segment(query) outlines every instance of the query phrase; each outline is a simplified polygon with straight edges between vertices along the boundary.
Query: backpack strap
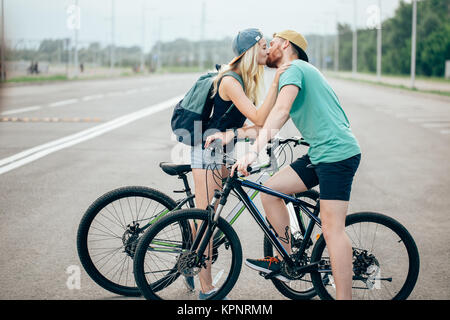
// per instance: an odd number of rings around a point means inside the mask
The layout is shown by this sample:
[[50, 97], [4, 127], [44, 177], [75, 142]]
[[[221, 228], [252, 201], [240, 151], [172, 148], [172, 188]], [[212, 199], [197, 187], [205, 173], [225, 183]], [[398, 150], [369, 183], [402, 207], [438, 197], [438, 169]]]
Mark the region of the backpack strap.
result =
[[231, 76], [236, 79], [240, 83], [244, 90], [245, 88], [245, 87], [242, 79], [240, 75], [235, 72], [230, 70], [230, 71], [227, 72], [223, 75], [221, 81], [223, 78], [223, 77], [227, 76]]
[[[240, 75], [235, 72], [230, 70], [224, 74], [220, 80], [219, 85], [220, 87], [220, 83], [225, 76], [231, 76], [237, 80], [238, 80], [244, 91], [245, 89], [245, 87], [242, 79]], [[235, 106], [233, 102], [231, 105], [224, 114], [221, 119], [222, 121], [223, 117], [224, 117], [229, 114], [234, 106]]]

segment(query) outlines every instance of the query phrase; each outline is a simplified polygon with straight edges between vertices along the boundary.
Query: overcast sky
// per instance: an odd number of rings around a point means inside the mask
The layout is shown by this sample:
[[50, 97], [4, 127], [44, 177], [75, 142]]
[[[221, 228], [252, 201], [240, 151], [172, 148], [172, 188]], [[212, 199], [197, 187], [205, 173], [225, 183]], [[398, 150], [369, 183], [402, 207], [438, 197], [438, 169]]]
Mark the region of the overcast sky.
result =
[[[353, 6], [354, 0], [78, 0], [81, 11], [81, 27], [78, 38], [81, 44], [98, 41], [104, 44], [110, 43], [112, 38], [111, 2], [115, 1], [115, 44], [125, 46], [142, 45], [144, 30], [146, 51], [158, 40], [161, 26], [161, 40], [166, 41], [178, 38], [201, 39], [202, 3], [205, 3], [205, 39], [220, 39], [227, 36], [233, 37], [239, 30], [250, 27], [257, 27], [267, 36], [278, 30], [294, 29], [304, 34], [319, 33], [335, 33], [336, 21], [353, 24], [354, 16]], [[14, 45], [23, 39], [29, 43], [47, 38], [54, 39], [72, 37], [75, 33], [67, 28], [68, 15], [67, 10], [71, 4], [75, 4], [76, 0], [3, 0], [5, 11], [5, 26], [8, 42]], [[378, 4], [380, 0], [357, 0], [357, 25], [362, 28], [370, 18], [369, 7]], [[382, 20], [392, 16], [400, 0], [382, 0]], [[145, 16], [145, 29], [143, 22]], [[144, 16], [142, 13], [145, 6]]]

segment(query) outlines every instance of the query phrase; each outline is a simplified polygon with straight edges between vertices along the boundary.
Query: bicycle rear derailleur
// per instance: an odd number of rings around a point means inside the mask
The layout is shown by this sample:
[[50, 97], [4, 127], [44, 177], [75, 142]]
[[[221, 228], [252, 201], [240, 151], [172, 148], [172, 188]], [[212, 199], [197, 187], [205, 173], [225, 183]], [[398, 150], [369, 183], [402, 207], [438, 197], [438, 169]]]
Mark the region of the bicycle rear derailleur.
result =
[[124, 246], [124, 252], [128, 254], [131, 258], [133, 258], [135, 253], [139, 237], [139, 235], [141, 232], [139, 228], [139, 223], [133, 223], [133, 225], [128, 225], [122, 237], [122, 241]]

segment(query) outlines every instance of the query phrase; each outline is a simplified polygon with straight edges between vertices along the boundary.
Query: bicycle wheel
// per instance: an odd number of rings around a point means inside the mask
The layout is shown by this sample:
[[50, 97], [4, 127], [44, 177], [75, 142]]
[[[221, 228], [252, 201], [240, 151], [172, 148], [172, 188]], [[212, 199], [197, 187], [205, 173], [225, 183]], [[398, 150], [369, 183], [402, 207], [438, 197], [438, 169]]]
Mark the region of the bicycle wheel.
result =
[[[352, 298], [356, 300], [403, 300], [408, 298], [416, 283], [419, 272], [419, 255], [416, 244], [407, 230], [398, 222], [392, 218], [378, 213], [364, 212], [349, 215], [346, 219], [346, 231], [352, 242], [353, 252], [353, 269]], [[334, 281], [331, 272], [331, 265], [323, 234], [317, 241], [312, 253], [311, 262], [320, 262], [319, 272], [313, 272], [311, 275], [314, 286], [320, 298], [326, 300], [335, 299], [336, 295]]]
[[186, 234], [179, 225], [196, 225], [197, 230], [210, 219], [206, 210], [190, 209], [185, 209], [172, 212], [156, 223], [144, 233], [137, 247], [134, 262], [134, 272], [137, 285], [146, 299], [175, 300], [190, 300], [197, 299], [198, 295], [186, 289], [181, 275], [194, 277], [196, 283], [195, 287], [200, 288], [198, 274], [206, 265], [210, 264], [212, 283], [218, 290], [209, 298], [219, 300], [223, 298], [229, 293], [236, 282], [240, 273], [242, 262], [242, 250], [240, 242], [234, 230], [223, 218], [219, 218], [215, 233], [220, 234], [220, 238], [216, 238], [212, 250], [205, 250], [202, 261], [197, 261], [196, 252], [190, 250], [194, 237], [192, 233]]
[[111, 292], [126, 296], [141, 296], [140, 291], [135, 282], [133, 272], [132, 261], [138, 240], [145, 226], [162, 215], [174, 209], [176, 205], [175, 201], [166, 195], [156, 190], [150, 188], [137, 186], [129, 186], [113, 190], [101, 196], [88, 208], [80, 222], [77, 235], [77, 247], [80, 260], [87, 273], [98, 285]]
[[[306, 273], [297, 279], [289, 282], [281, 281], [277, 279], [271, 279], [274, 285], [281, 294], [290, 299], [297, 300], [309, 300], [316, 296], [316, 293], [312, 284], [310, 274]], [[310, 220], [307, 215], [300, 212], [300, 208], [295, 207], [294, 209], [296, 213], [300, 218], [300, 222], [296, 221], [291, 221], [291, 238], [292, 252], [296, 253], [303, 241], [310, 241], [302, 261], [303, 264], [308, 264], [310, 260], [312, 248], [314, 239], [303, 239], [305, 232]], [[295, 197], [316, 206], [320, 194], [315, 190], [312, 189], [295, 195]], [[264, 237], [264, 256], [274, 256], [273, 247], [267, 237]], [[314, 229], [313, 234], [315, 234]]]

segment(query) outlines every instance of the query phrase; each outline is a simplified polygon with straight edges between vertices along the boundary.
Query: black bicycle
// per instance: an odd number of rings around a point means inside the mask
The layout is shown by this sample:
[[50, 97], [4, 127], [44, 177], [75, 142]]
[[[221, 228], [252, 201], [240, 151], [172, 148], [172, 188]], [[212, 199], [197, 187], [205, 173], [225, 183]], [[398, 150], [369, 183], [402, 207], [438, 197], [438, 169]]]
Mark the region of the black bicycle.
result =
[[[193, 299], [193, 294], [186, 291], [178, 279], [180, 275], [196, 276], [206, 265], [211, 265], [213, 285], [218, 289], [210, 299], [222, 299], [231, 291], [239, 276], [242, 263], [242, 250], [239, 238], [230, 224], [220, 216], [231, 193], [236, 195], [253, 217], [264, 233], [267, 240], [282, 256], [282, 267], [278, 273], [262, 274], [264, 278], [273, 280], [280, 275], [292, 282], [304, 281], [309, 274], [313, 287], [308, 293], [313, 296], [317, 293], [321, 299], [335, 299], [335, 289], [328, 252], [323, 235], [319, 234], [316, 242], [312, 231], [322, 225], [319, 217], [320, 207], [320, 200], [314, 205], [293, 196], [274, 191], [262, 185], [243, 178], [236, 173], [232, 176], [227, 177], [223, 191], [216, 190], [213, 200], [206, 210], [190, 209], [177, 210], [167, 215], [146, 230], [137, 247], [134, 258], [134, 273], [136, 282], [146, 299]], [[352, 291], [354, 299], [371, 299], [394, 300], [408, 298], [416, 283], [419, 271], [419, 255], [416, 244], [407, 229], [394, 219], [383, 214], [370, 212], [360, 212], [346, 216], [346, 231], [352, 241], [353, 253], [353, 280]], [[303, 226], [292, 242], [294, 253], [288, 254], [266, 220], [246, 193], [244, 187], [262, 192], [280, 198], [297, 209], [296, 223]], [[192, 230], [179, 226], [197, 224], [196, 235], [192, 235]], [[254, 166], [248, 170], [253, 174], [261, 171], [263, 166]], [[230, 168], [235, 161], [225, 156], [224, 163]], [[305, 225], [301, 215], [306, 215], [310, 221]], [[299, 144], [306, 144], [302, 139], [294, 139]], [[213, 250], [206, 250], [211, 243]], [[312, 247], [312, 254], [307, 253]]]
[[[77, 235], [77, 247], [80, 260], [86, 272], [98, 285], [111, 292], [126, 296], [140, 296], [141, 292], [135, 282], [133, 271], [133, 261], [137, 245], [141, 236], [152, 225], [170, 212], [183, 208], [195, 208], [195, 197], [189, 185], [188, 175], [191, 171], [191, 164], [178, 164], [163, 162], [159, 165], [165, 174], [179, 178], [182, 182], [183, 189], [172, 192], [184, 195], [180, 199], [176, 200], [164, 193], [155, 189], [143, 186], [128, 186], [117, 188], [102, 195], [91, 204], [84, 214], [80, 222]], [[263, 183], [290, 159], [287, 149], [291, 151], [290, 157], [291, 163], [293, 155], [289, 144], [285, 142], [272, 149], [268, 152], [269, 162], [265, 168], [265, 172], [255, 178], [255, 183]], [[288, 285], [274, 278], [273, 283], [283, 295], [292, 298], [309, 298], [315, 295], [311, 282], [292, 283]], [[238, 201], [224, 217], [231, 224], [235, 223], [246, 207]], [[319, 195], [317, 191], [311, 190], [296, 196], [315, 205]], [[273, 249], [266, 239], [264, 250], [264, 255], [270, 255]], [[258, 190], [249, 190], [248, 195], [252, 200], [258, 195]], [[290, 213], [295, 216], [294, 208], [290, 207]], [[301, 229], [297, 231], [294, 236], [298, 237]], [[190, 225], [183, 225], [185, 229]]]

